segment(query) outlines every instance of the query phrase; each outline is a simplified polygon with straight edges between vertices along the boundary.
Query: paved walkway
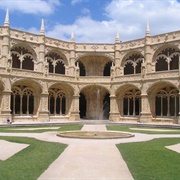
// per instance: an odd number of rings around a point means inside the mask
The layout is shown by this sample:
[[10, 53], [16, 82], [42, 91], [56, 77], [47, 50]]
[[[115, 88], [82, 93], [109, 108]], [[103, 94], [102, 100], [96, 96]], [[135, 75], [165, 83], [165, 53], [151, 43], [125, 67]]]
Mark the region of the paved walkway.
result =
[[[65, 180], [69, 179], [80, 180], [78, 179], [85, 180], [96, 180], [100, 179], [105, 180], [105, 179], [110, 180], [132, 180], [133, 178], [127, 166], [118, 150], [114, 144], [109, 144], [105, 141], [101, 140], [101, 142], [96, 140], [81, 140], [75, 143], [70, 143], [69, 145], [59, 158], [55, 160], [51, 166], [40, 176], [39, 180], [47, 180], [58, 179]], [[81, 130], [90, 131], [106, 131], [105, 125], [85, 125]]]
[[[56, 132], [46, 132], [44, 133], [0, 133], [0, 136], [11, 136], [32, 137], [40, 140], [53, 142], [57, 142], [64, 143], [69, 145], [65, 150], [49, 167], [39, 178], [39, 180], [129, 180], [133, 179], [132, 175], [128, 169], [126, 164], [122, 158], [122, 157], [115, 145], [121, 143], [135, 142], [146, 141], [156, 138], [173, 137], [180, 137], [180, 135], [151, 135], [136, 133], [132, 133], [136, 135], [132, 138], [120, 139], [94, 140], [90, 139], [76, 139], [56, 137]], [[99, 125], [85, 125], [82, 130], [97, 131], [106, 131], [105, 125]]]

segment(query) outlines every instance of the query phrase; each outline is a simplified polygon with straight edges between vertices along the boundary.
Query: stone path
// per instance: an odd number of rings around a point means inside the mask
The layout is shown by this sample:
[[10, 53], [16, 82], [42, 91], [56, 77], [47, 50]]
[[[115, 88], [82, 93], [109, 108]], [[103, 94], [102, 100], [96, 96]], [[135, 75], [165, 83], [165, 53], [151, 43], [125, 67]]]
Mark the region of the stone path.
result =
[[[69, 145], [59, 158], [55, 160], [49, 168], [40, 176], [39, 180], [45, 180], [58, 179], [65, 180], [70, 179], [79, 180], [106, 180], [104, 179], [111, 180], [132, 180], [133, 178], [127, 166], [118, 150], [114, 144], [101, 140], [101, 142], [96, 140], [88, 140], [84, 141], [82, 140], [75, 143], [70, 143]], [[87, 131], [87, 130], [92, 131], [106, 131], [105, 125], [86, 125], [81, 129]]]

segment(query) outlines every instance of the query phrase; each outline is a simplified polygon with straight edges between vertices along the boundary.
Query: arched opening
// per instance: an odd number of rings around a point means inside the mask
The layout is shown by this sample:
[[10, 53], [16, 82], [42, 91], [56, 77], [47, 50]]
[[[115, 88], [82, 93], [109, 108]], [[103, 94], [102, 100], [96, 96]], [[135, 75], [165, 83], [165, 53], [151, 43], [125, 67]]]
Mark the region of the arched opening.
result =
[[159, 89], [157, 93], [156, 92], [155, 101], [155, 105], [156, 117], [159, 117], [164, 118], [162, 117], [168, 118], [173, 117], [177, 117], [179, 112], [179, 103], [178, 90], [176, 88], [169, 86], [167, 86], [167, 87]]
[[110, 106], [110, 96], [108, 91], [104, 88], [100, 86], [88, 86], [84, 88], [83, 89], [80, 94], [79, 103], [80, 117], [84, 119], [93, 119], [98, 120], [103, 119], [107, 119], [109, 118]]
[[29, 56], [25, 57], [23, 62], [22, 63], [22, 69], [33, 70], [34, 70], [34, 65], [32, 57], [27, 57]]
[[109, 112], [110, 114], [110, 94], [108, 93], [104, 96], [103, 105], [103, 119], [109, 119], [109, 114], [110, 116]]
[[140, 91], [136, 89], [131, 89], [133, 90], [129, 90], [124, 94], [123, 101], [123, 112], [124, 116], [138, 116], [140, 115], [141, 107], [140, 109], [141, 100], [140, 96], [141, 92]]
[[82, 62], [79, 62], [80, 74], [80, 76], [86, 76], [86, 73], [85, 68]]
[[34, 114], [34, 94], [33, 90], [29, 87], [25, 86], [16, 86], [12, 88], [11, 99], [11, 114], [12, 112], [13, 116], [18, 115], [22, 116], [23, 115], [29, 116]]
[[156, 71], [163, 71], [168, 70], [168, 64], [165, 58], [163, 57], [161, 57], [157, 60], [156, 65]]
[[110, 75], [112, 63], [113, 62], [109, 62], [105, 65], [104, 69], [103, 76], [110, 76], [111, 74]]
[[66, 113], [66, 96], [65, 92], [64, 92], [60, 89], [55, 88], [51, 88], [49, 91], [49, 107], [48, 105], [49, 109], [50, 115], [54, 116], [57, 115], [65, 115]]
[[131, 62], [126, 62], [124, 69], [124, 75], [133, 74], [134, 74], [134, 70], [133, 63]]
[[65, 74], [65, 67], [63, 62], [62, 61], [58, 61], [55, 67], [55, 73], [60, 74]]
[[[90, 54], [79, 58], [77, 62], [79, 62], [80, 74], [80, 76], [110, 76], [110, 72], [111, 62], [109, 65], [110, 60], [109, 58], [99, 54]], [[77, 66], [77, 63], [76, 64]]]
[[166, 71], [178, 69], [179, 67], [178, 62], [179, 64], [179, 58], [180, 54], [179, 50], [176, 50], [178, 49], [171, 47], [167, 47], [169, 48], [166, 48], [160, 51], [159, 52], [157, 55], [155, 59], [156, 65], [156, 71]]
[[124, 63], [124, 75], [135, 74], [141, 73], [141, 66], [143, 61], [143, 57], [142, 55], [138, 53], [134, 53], [134, 54], [128, 56], [128, 57], [126, 56]]
[[82, 93], [80, 93], [79, 101], [79, 105], [80, 117], [81, 118], [85, 119], [86, 117], [86, 98], [84, 94]]
[[35, 56], [34, 58], [33, 53], [26, 48], [24, 47], [16, 46], [18, 47], [15, 47], [11, 49], [12, 63], [12, 68], [17, 68], [21, 69], [34, 70], [34, 62]]
[[59, 54], [55, 52], [50, 52], [45, 56], [49, 65], [49, 73], [64, 74], [65, 74], [65, 62], [62, 56]]

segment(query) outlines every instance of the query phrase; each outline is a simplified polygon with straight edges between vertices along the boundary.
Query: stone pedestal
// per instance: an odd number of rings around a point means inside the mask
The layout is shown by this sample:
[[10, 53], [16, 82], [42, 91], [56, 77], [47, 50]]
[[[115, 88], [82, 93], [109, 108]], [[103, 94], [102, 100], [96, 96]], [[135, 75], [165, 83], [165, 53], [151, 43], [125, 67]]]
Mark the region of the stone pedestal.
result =
[[114, 122], [118, 122], [120, 119], [119, 113], [110, 113], [109, 120]]
[[146, 94], [141, 94], [141, 109], [140, 118], [140, 122], [145, 123], [151, 122], [152, 121], [152, 117], [150, 109], [150, 105], [148, 99], [148, 95]]
[[71, 113], [69, 119], [71, 121], [80, 120], [79, 107], [79, 95], [74, 95], [73, 98], [72, 105], [71, 110], [72, 108]]
[[140, 122], [143, 123], [148, 123], [152, 121], [152, 118], [151, 113], [147, 112], [141, 112], [140, 115]]
[[120, 120], [119, 114], [118, 107], [116, 99], [116, 96], [115, 95], [111, 95], [110, 98], [110, 113], [109, 120], [111, 121], [115, 121], [113, 122], [118, 121]]
[[41, 108], [39, 112], [39, 118], [38, 116], [39, 121], [43, 122], [47, 122], [50, 121], [49, 115], [48, 104], [48, 94], [46, 93], [42, 93], [41, 96]]

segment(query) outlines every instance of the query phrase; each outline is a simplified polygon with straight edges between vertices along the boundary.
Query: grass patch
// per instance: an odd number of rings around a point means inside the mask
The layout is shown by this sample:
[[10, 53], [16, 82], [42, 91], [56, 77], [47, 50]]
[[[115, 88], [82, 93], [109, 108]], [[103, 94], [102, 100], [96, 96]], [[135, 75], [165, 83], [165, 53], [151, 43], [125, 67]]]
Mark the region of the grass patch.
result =
[[144, 142], [133, 143], [121, 144], [117, 145], [117, 146], [128, 166], [135, 180], [178, 180], [180, 176], [180, 168], [179, 164], [180, 160], [180, 156], [179, 154], [164, 147], [165, 146], [167, 146], [175, 144], [180, 143], [180, 138], [164, 138], [162, 139], [155, 139], [150, 141]]
[[[54, 131], [60, 131], [75, 130], [80, 130], [82, 127], [82, 125], [64, 125], [60, 126], [21, 126], [15, 127], [17, 126], [0, 127], [0, 132], [15, 133], [40, 133]], [[53, 127], [60, 127], [57, 129], [50, 129]], [[34, 130], [27, 130], [30, 128], [34, 128]], [[26, 130], [21, 130], [21, 129], [25, 129]], [[43, 129], [39, 129], [39, 128], [43, 128]], [[45, 127], [47, 129], [44, 129]], [[36, 128], [38, 129], [35, 129]]]
[[0, 139], [6, 140], [12, 142], [28, 144], [30, 144], [29, 146], [16, 154], [8, 159], [4, 161], [0, 161], [0, 179], [5, 180], [5, 179], [12, 180], [36, 180], [48, 167], [64, 150], [64, 149], [68, 146], [63, 144], [51, 142], [46, 142], [37, 140], [32, 138], [12, 137], [0, 137]]
[[[152, 134], [180, 134], [180, 129], [170, 128], [163, 128], [157, 127], [159, 128], [146, 127], [130, 126], [106, 126], [107, 128], [107, 130], [116, 131], [122, 131], [136, 133]], [[174, 130], [172, 131], [151, 131], [145, 130], [147, 131], [143, 130], [133, 130], [129, 128], [147, 129], [151, 129], [154, 130], [158, 129], [165, 130]]]

